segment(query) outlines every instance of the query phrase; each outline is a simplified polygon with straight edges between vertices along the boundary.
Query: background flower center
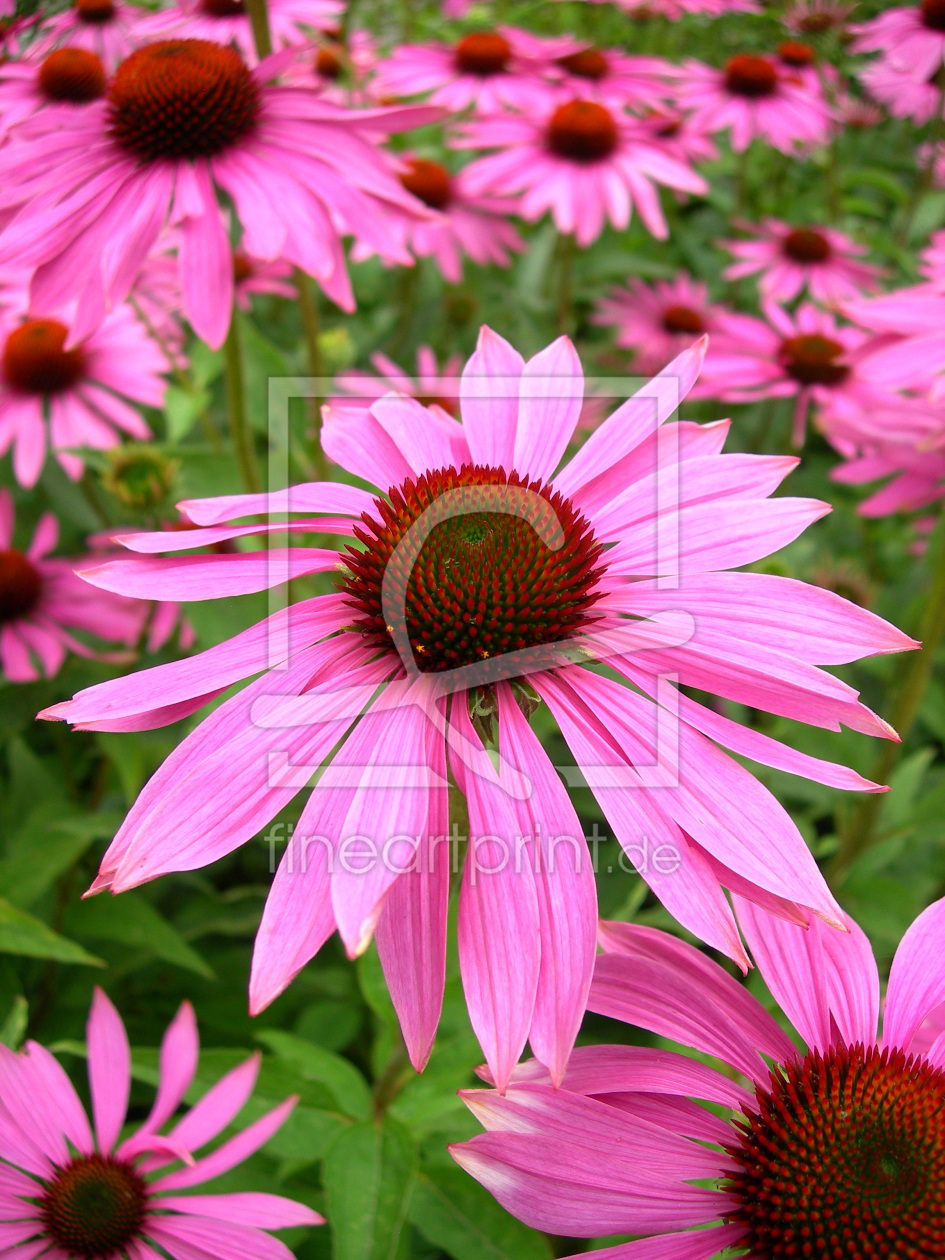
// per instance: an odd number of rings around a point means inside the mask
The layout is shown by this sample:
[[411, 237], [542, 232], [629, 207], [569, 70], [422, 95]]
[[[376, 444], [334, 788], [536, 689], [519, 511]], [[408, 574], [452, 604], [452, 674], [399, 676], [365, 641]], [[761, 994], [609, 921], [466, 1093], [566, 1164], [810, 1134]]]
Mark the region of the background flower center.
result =
[[115, 11], [112, 0], [75, 0], [74, 8], [81, 21], [94, 25], [101, 25], [113, 20]]
[[759, 1112], [742, 1125], [742, 1144], [730, 1152], [741, 1168], [725, 1186], [739, 1204], [728, 1220], [746, 1224], [744, 1244], [758, 1260], [793, 1255], [816, 1260], [870, 1257], [940, 1257], [945, 1219], [945, 1073], [920, 1059], [858, 1045], [811, 1054], [771, 1076], [771, 1090], [758, 1089]]
[[317, 73], [324, 78], [336, 79], [340, 76], [343, 66], [339, 47], [324, 45], [318, 49], [315, 60], [315, 68]]
[[75, 1161], [59, 1172], [48, 1184], [40, 1206], [46, 1229], [57, 1245], [68, 1254], [92, 1260], [111, 1254], [126, 1246], [139, 1232], [144, 1217], [146, 1194], [144, 1184], [130, 1166], [114, 1159], [95, 1155]]
[[835, 362], [844, 352], [844, 345], [832, 339], [815, 334], [786, 339], [781, 346], [781, 359], [787, 373], [802, 384], [816, 384], [833, 385], [840, 384], [849, 374], [849, 366]]
[[450, 176], [448, 170], [442, 165], [433, 161], [422, 159], [410, 159], [409, 170], [400, 174], [400, 180], [406, 190], [430, 207], [436, 209], [443, 209], [450, 203]]
[[511, 57], [511, 47], [506, 39], [495, 32], [482, 31], [472, 33], [462, 38], [456, 46], [455, 53], [456, 64], [461, 72], [484, 77], [502, 72], [506, 67]]
[[778, 55], [781, 61], [788, 65], [795, 67], [802, 67], [812, 64], [815, 58], [815, 50], [809, 45], [804, 43], [791, 41], [783, 41], [778, 48]]
[[96, 54], [79, 48], [63, 48], [53, 52], [44, 59], [39, 72], [39, 85], [44, 94], [51, 100], [83, 103], [91, 101], [105, 94], [106, 78], [102, 62]]
[[54, 394], [70, 389], [85, 373], [85, 356], [80, 346], [66, 351], [64, 346], [68, 333], [67, 327], [57, 321], [41, 319], [28, 321], [9, 334], [3, 354], [3, 375], [8, 384], [25, 392], [41, 394]]
[[0, 624], [28, 615], [38, 602], [42, 587], [42, 579], [39, 572], [23, 553], [15, 549], [0, 550]]
[[201, 0], [200, 7], [203, 13], [213, 17], [222, 18], [229, 18], [243, 15], [245, 11], [243, 0]]
[[706, 330], [702, 315], [694, 309], [681, 305], [674, 305], [664, 310], [662, 320], [664, 329], [671, 333], [680, 333], [701, 334]]
[[759, 56], [744, 54], [731, 58], [726, 67], [725, 80], [726, 88], [730, 93], [750, 98], [758, 98], [771, 95], [775, 92], [777, 80], [776, 72], [771, 63]]
[[[389, 491], [391, 503], [376, 499], [378, 519], [364, 518], [364, 527], [354, 531], [365, 550], [347, 549], [345, 559], [351, 573], [343, 582], [361, 632], [388, 650], [394, 646], [382, 611], [382, 582], [390, 564], [394, 592], [404, 600], [407, 633], [418, 667], [425, 672], [437, 672], [570, 637], [589, 624], [588, 612], [600, 596], [590, 593], [601, 570], [595, 567], [602, 551], [585, 519], [576, 513], [570, 502], [543, 486], [497, 468], [470, 465], [431, 472]], [[417, 553], [409, 545], [392, 561], [395, 549], [424, 511], [448, 491], [466, 487], [464, 502], [470, 510], [460, 514], [447, 505]], [[518, 486], [528, 489], [527, 519], [508, 510]], [[562, 539], [556, 550], [545, 538]]]
[[798, 229], [789, 233], [785, 239], [783, 245], [785, 253], [795, 261], [807, 263], [824, 262], [830, 257], [831, 249], [829, 242], [825, 236], [816, 231], [808, 229]]
[[608, 63], [603, 53], [595, 48], [588, 48], [575, 53], [557, 58], [557, 64], [573, 75], [592, 80], [598, 80], [606, 76], [608, 72]]
[[119, 65], [109, 90], [111, 136], [123, 149], [145, 160], [211, 157], [222, 151], [253, 129], [260, 110], [259, 88], [236, 50], [204, 40], [168, 40], [140, 48]]
[[945, 0], [923, 0], [921, 12], [924, 25], [932, 30], [945, 31]]
[[560, 156], [579, 162], [590, 162], [606, 158], [616, 147], [619, 140], [616, 122], [609, 110], [598, 104], [586, 101], [573, 101], [557, 107], [551, 118], [548, 134], [548, 142], [551, 149]]

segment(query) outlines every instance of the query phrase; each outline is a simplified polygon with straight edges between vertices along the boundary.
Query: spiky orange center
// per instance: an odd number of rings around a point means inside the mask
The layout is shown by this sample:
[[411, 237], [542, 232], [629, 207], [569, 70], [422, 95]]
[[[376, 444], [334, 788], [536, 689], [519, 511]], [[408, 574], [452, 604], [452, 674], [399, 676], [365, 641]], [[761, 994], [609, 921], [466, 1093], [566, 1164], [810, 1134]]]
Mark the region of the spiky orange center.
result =
[[340, 78], [343, 68], [342, 48], [338, 45], [323, 45], [318, 49], [315, 60], [315, 72], [322, 77], [334, 80]]
[[760, 1260], [939, 1260], [945, 1253], [945, 1073], [919, 1058], [859, 1045], [810, 1054], [771, 1074], [769, 1089], [757, 1089], [758, 1109], [739, 1124], [741, 1143], [730, 1151], [739, 1169], [724, 1186], [738, 1203], [727, 1219], [745, 1225], [743, 1244]]
[[157, 42], [138, 49], [119, 65], [108, 92], [111, 137], [126, 151], [145, 161], [213, 157], [253, 130], [260, 111], [260, 89], [236, 49], [203, 40], [183, 39]]
[[785, 254], [793, 260], [802, 263], [816, 263], [825, 262], [831, 255], [831, 248], [828, 238], [821, 233], [812, 229], [796, 229], [788, 234], [784, 239], [783, 246]]
[[244, 0], [200, 0], [200, 11], [206, 15], [217, 18], [230, 18], [245, 15], [245, 9]]
[[664, 330], [671, 333], [692, 334], [702, 334], [705, 330], [705, 322], [703, 316], [698, 311], [683, 305], [673, 305], [664, 310], [662, 320]]
[[49, 54], [41, 64], [38, 78], [40, 89], [48, 99], [61, 102], [86, 103], [104, 96], [106, 85], [106, 76], [101, 60], [96, 54], [79, 48], [61, 48]]
[[780, 358], [786, 372], [803, 385], [838, 385], [846, 379], [850, 370], [848, 366], [837, 361], [844, 353], [844, 347], [839, 341], [816, 334], [787, 338], [781, 345]]
[[606, 77], [609, 68], [606, 56], [597, 48], [588, 48], [578, 52], [557, 58], [557, 64], [574, 76], [596, 81]]
[[400, 175], [400, 181], [407, 191], [431, 208], [443, 210], [449, 204], [451, 197], [451, 184], [449, 171], [441, 164], [430, 160], [414, 158], [409, 161], [409, 169]]
[[927, 28], [938, 31], [945, 31], [945, 0], [923, 0], [921, 10], [923, 23]]
[[[469, 465], [426, 473], [389, 491], [390, 502], [376, 499], [376, 516], [364, 515], [354, 534], [364, 549], [347, 548], [344, 587], [360, 633], [380, 648], [393, 649], [393, 629], [384, 614], [383, 592], [386, 575], [396, 606], [403, 607], [406, 631], [416, 664], [424, 672], [439, 672], [568, 638], [590, 624], [601, 549], [588, 525], [569, 502], [546, 485], [494, 467]], [[428, 533], [420, 546], [412, 527], [432, 505]]]
[[28, 615], [37, 604], [42, 590], [42, 579], [40, 573], [23, 553], [15, 549], [0, 550], [0, 623], [11, 621]]
[[472, 32], [460, 39], [455, 48], [455, 59], [457, 67], [462, 73], [485, 77], [503, 72], [507, 67], [512, 55], [511, 46], [503, 36], [493, 31]]
[[75, 1160], [57, 1173], [47, 1184], [40, 1202], [40, 1212], [47, 1232], [57, 1246], [68, 1255], [93, 1260], [116, 1255], [138, 1236], [144, 1220], [147, 1188], [130, 1164], [96, 1154]]
[[548, 129], [548, 144], [551, 150], [559, 156], [581, 163], [589, 163], [607, 158], [618, 145], [618, 130], [616, 121], [612, 113], [602, 105], [590, 101], [576, 100], [560, 106], [553, 112]]
[[765, 97], [774, 94], [777, 84], [776, 71], [769, 61], [761, 57], [743, 53], [730, 59], [725, 70], [725, 86], [730, 93], [752, 99]]
[[103, 25], [111, 21], [115, 15], [115, 8], [113, 0], [74, 0], [74, 10], [81, 21], [91, 25]]
[[17, 389], [33, 394], [54, 394], [70, 389], [83, 375], [86, 368], [85, 356], [81, 347], [64, 350], [68, 329], [56, 320], [39, 319], [27, 321], [9, 335], [3, 353], [3, 376], [7, 383]]
[[801, 68], [810, 65], [815, 61], [815, 50], [809, 45], [801, 42], [791, 41], [783, 41], [778, 48], [778, 55], [780, 60], [789, 66]]

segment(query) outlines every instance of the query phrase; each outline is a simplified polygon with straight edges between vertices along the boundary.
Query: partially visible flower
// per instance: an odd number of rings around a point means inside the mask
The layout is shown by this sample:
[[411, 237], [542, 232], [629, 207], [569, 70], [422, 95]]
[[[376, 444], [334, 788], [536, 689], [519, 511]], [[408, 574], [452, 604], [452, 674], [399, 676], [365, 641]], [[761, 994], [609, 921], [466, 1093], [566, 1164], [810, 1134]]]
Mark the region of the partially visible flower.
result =
[[670, 98], [674, 67], [662, 58], [650, 56], [628, 55], [620, 49], [596, 47], [592, 45], [558, 57], [551, 68], [557, 87], [564, 93], [563, 100], [579, 97], [634, 110], [659, 109]]
[[918, 82], [927, 81], [942, 66], [945, 55], [945, 0], [924, 0], [916, 7], [897, 7], [885, 10], [868, 22], [850, 27], [856, 36], [850, 50], [856, 53], [879, 51], [894, 67], [910, 72]]
[[727, 13], [738, 12], [757, 13], [761, 11], [760, 6], [752, 0], [643, 0], [616, 0], [618, 6], [635, 18], [643, 20], [656, 15], [662, 16], [671, 21], [676, 21], [689, 14], [703, 14], [710, 17], [717, 17]]
[[613, 290], [608, 297], [597, 302], [591, 319], [593, 323], [617, 328], [616, 345], [634, 350], [634, 369], [646, 374], [655, 373], [683, 350], [714, 329], [716, 317], [722, 308], [710, 304], [706, 284], [694, 281], [684, 271], [671, 281], [657, 280], [651, 286], [636, 278], [626, 287]]
[[730, 58], [723, 70], [690, 59], [682, 64], [676, 92], [677, 104], [691, 114], [696, 126], [709, 133], [729, 129], [732, 148], [737, 152], [743, 152], [754, 138], [760, 138], [789, 155], [800, 146], [806, 147], [824, 143], [829, 137], [832, 113], [819, 88], [810, 80], [801, 80], [773, 57], [753, 54], [740, 54]]
[[357, 407], [364, 411], [368, 410], [372, 402], [393, 391], [416, 399], [428, 408], [437, 407], [454, 418], [459, 415], [459, 385], [461, 362], [459, 355], [453, 355], [440, 367], [434, 352], [429, 346], [423, 345], [417, 349], [416, 364], [416, 376], [412, 378], [388, 357], [379, 352], [372, 353], [371, 360], [377, 375], [358, 370], [350, 370], [339, 374], [335, 383], [338, 388], [351, 397], [332, 399], [331, 404], [334, 408]]
[[14, 445], [13, 470], [20, 484], [29, 487], [36, 483], [45, 461], [47, 446], [47, 411], [49, 442], [69, 476], [76, 480], [84, 470], [81, 457], [64, 449], [85, 446], [104, 450], [120, 442], [120, 430], [142, 440], [151, 434], [141, 415], [124, 400], [162, 407], [166, 384], [161, 374], [168, 370], [167, 360], [125, 303], [105, 317], [95, 332], [69, 349], [70, 324], [53, 318], [33, 318], [22, 321], [8, 313], [0, 313], [0, 452]]
[[910, 68], [896, 64], [886, 59], [880, 59], [863, 68], [859, 76], [864, 88], [895, 117], [912, 119], [916, 126], [921, 126], [942, 109], [942, 89], [934, 75], [928, 80], [918, 80]]
[[876, 297], [863, 297], [843, 303], [844, 315], [886, 340], [870, 358], [871, 372], [889, 388], [916, 390], [938, 400], [945, 392], [945, 379], [941, 375], [945, 369], [945, 296], [939, 271], [942, 234], [937, 234], [932, 244], [924, 253], [924, 268], [931, 277], [929, 282], [892, 291]]
[[[190, 1260], [209, 1255], [225, 1260], [249, 1256], [292, 1260], [292, 1252], [268, 1230], [324, 1223], [322, 1217], [301, 1203], [273, 1194], [253, 1192], [194, 1195], [185, 1192], [240, 1165], [280, 1129], [298, 1100], [293, 1096], [200, 1159], [193, 1156], [230, 1124], [252, 1093], [260, 1063], [258, 1053], [228, 1073], [164, 1134], [160, 1131], [172, 1120], [193, 1080], [200, 1054], [196, 1021], [191, 1004], [184, 1002], [166, 1031], [160, 1053], [160, 1085], [151, 1112], [135, 1134], [118, 1143], [128, 1108], [131, 1082], [131, 1053], [122, 1019], [102, 990], [96, 987], [87, 1026], [88, 1072], [94, 1128], [65, 1070], [48, 1050], [31, 1040], [20, 1054], [0, 1046], [0, 1095], [4, 1119], [4, 1193], [0, 1206], [5, 1253], [11, 1260], [42, 1255], [50, 1260], [116, 1260], [120, 1256], [152, 1260], [156, 1247], [174, 1260]], [[175, 1163], [182, 1165], [155, 1178], [154, 1173]]]
[[828, 227], [796, 227], [777, 219], [769, 218], [757, 225], [738, 223], [740, 229], [755, 236], [756, 240], [730, 240], [719, 244], [740, 261], [728, 266], [723, 274], [726, 279], [732, 280], [760, 273], [759, 288], [763, 300], [784, 304], [796, 298], [805, 288], [814, 300], [832, 306], [874, 287], [881, 269], [858, 260], [868, 250], [843, 233]]
[[[76, 564], [97, 562], [94, 556], [59, 558], [49, 556], [58, 543], [58, 521], [52, 513], [43, 515], [25, 552], [13, 547], [15, 516], [10, 492], [0, 488], [0, 669], [9, 682], [31, 682], [42, 676], [51, 678], [60, 670], [68, 651], [87, 658], [127, 662], [147, 623], [151, 607], [148, 602], [96, 590], [76, 575]], [[122, 644], [126, 651], [103, 654], [70, 633], [74, 629], [93, 636], [102, 643]]]
[[39, 110], [53, 105], [69, 108], [81, 108], [105, 95], [107, 82], [103, 63], [96, 53], [80, 48], [67, 47], [50, 52], [45, 58], [0, 62], [0, 141], [18, 124], [31, 117]]
[[[243, 0], [177, 0], [169, 6], [142, 18], [138, 32], [142, 40], [180, 38], [208, 40], [224, 45], [235, 45], [249, 65], [255, 65], [258, 61], [250, 20]], [[307, 43], [314, 31], [332, 29], [344, 11], [344, 0], [267, 0], [267, 13], [274, 50]]]
[[656, 146], [669, 156], [685, 165], [716, 160], [719, 156], [717, 148], [707, 132], [693, 123], [692, 119], [674, 107], [664, 107], [645, 114], [641, 120], [644, 130], [649, 132]]
[[619, 231], [628, 225], [634, 204], [646, 226], [656, 236], [664, 240], [668, 231], [654, 183], [661, 183], [680, 191], [703, 195], [709, 190], [705, 181], [687, 165], [667, 155], [639, 120], [590, 100], [573, 100], [556, 106], [551, 102], [526, 114], [486, 118], [468, 123], [453, 144], [465, 148], [494, 148], [502, 151], [473, 161], [464, 171], [465, 186], [474, 193], [523, 194], [518, 213], [528, 221], [538, 220], [549, 210], [560, 233], [572, 233], [581, 248], [591, 244], [603, 231], [606, 218]]
[[250, 311], [252, 294], [267, 294], [291, 299], [297, 297], [297, 289], [292, 281], [293, 269], [289, 262], [279, 259], [269, 261], [252, 257], [238, 248], [233, 255], [234, 295], [237, 304], [243, 311]]
[[[945, 498], [945, 454], [942, 450], [918, 449], [913, 445], [890, 441], [869, 443], [864, 450], [850, 449], [846, 461], [831, 470], [831, 479], [842, 484], [858, 486], [885, 479], [885, 484], [858, 505], [857, 512], [864, 517], [878, 518], [897, 513], [909, 513], [921, 510]], [[943, 439], [945, 439], [945, 417], [943, 417]]]
[[138, 31], [145, 13], [140, 7], [117, 0], [73, 0], [70, 7], [56, 14], [44, 22], [37, 39], [28, 49], [30, 57], [41, 56], [58, 47], [74, 47], [84, 49], [97, 55], [111, 74], [120, 61], [128, 56], [146, 38]]
[[633, 1044], [584, 1045], [575, 1050], [559, 1089], [535, 1059], [516, 1066], [508, 1091], [467, 1090], [460, 1095], [487, 1131], [450, 1149], [455, 1159], [515, 1215], [536, 1229], [575, 1238], [628, 1233], [639, 1240], [580, 1255], [599, 1260], [706, 1260], [731, 1248], [749, 1259], [940, 1256], [945, 1206], [945, 1036], [924, 1050], [916, 1034], [945, 994], [945, 901], [934, 902], [912, 923], [898, 946], [890, 972], [880, 1036], [880, 977], [867, 936], [849, 916], [841, 932], [815, 921], [807, 929], [733, 895], [740, 925], [767, 988], [807, 1047], [803, 1053], [761, 1002], [699, 949], [655, 928], [603, 921], [589, 1009], [665, 1038], [697, 1054]]
[[799, 34], [808, 35], [818, 35], [843, 25], [856, 5], [845, 0], [794, 0], [782, 14], [781, 21], [788, 27]]
[[883, 111], [876, 105], [867, 100], [857, 97], [848, 92], [843, 91], [836, 94], [834, 100], [834, 106], [839, 122], [846, 126], [861, 129], [876, 126], [882, 122], [884, 118]]

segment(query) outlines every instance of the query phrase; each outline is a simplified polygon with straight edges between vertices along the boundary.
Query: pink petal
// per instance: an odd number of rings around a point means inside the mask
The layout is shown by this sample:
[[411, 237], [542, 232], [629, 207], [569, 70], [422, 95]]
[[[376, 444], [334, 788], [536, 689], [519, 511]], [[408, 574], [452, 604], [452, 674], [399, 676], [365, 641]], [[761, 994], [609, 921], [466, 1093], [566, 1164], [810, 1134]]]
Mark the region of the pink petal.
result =
[[173, 1116], [192, 1082], [197, 1068], [199, 1053], [199, 1039], [195, 1014], [190, 1002], [185, 1001], [181, 1005], [174, 1019], [168, 1027], [162, 1041], [160, 1056], [160, 1082], [158, 1092], [150, 1114], [142, 1128], [141, 1132], [153, 1132], [158, 1130]]
[[[203, 208], [202, 215], [184, 217], [180, 225], [179, 265], [184, 312], [195, 332], [214, 349], [219, 349], [225, 340], [230, 323], [234, 284], [232, 252], [212, 181], [208, 163], [203, 160], [193, 163], [192, 174]], [[187, 165], [183, 164], [178, 176], [179, 181]]]
[[229, 1194], [164, 1197], [150, 1201], [153, 1208], [226, 1221], [236, 1226], [270, 1230], [310, 1225], [324, 1224], [324, 1218], [305, 1205], [284, 1197], [266, 1193], [243, 1192]]
[[431, 470], [450, 466], [453, 462], [453, 453], [449, 442], [440, 425], [432, 418], [428, 409], [415, 399], [396, 395], [387, 395], [371, 404], [370, 413], [393, 442], [408, 464], [415, 476]]
[[890, 971], [884, 1015], [883, 1044], [908, 1052], [910, 1044], [918, 1028], [932, 1010], [945, 999], [945, 968], [941, 965], [945, 954], [945, 899], [941, 899], [926, 908], [909, 927], [899, 944]]
[[222, 555], [174, 557], [148, 557], [110, 561], [91, 569], [77, 570], [80, 577], [98, 588], [133, 597], [181, 602], [255, 593], [308, 574], [333, 570], [338, 564], [338, 551], [313, 548], [276, 548], [268, 551]]
[[216, 1260], [294, 1260], [293, 1254], [284, 1243], [268, 1234], [241, 1225], [220, 1220], [206, 1220], [198, 1217], [168, 1215], [149, 1218], [145, 1227], [150, 1236], [180, 1260], [203, 1260], [206, 1256]]
[[559, 337], [556, 341], [537, 354], [525, 364], [521, 376], [519, 409], [512, 466], [522, 474], [545, 481], [552, 476], [573, 434], [582, 407], [584, 387], [582, 364], [569, 338]]
[[210, 526], [247, 516], [293, 512], [297, 513], [336, 514], [357, 517], [374, 506], [374, 497], [367, 492], [350, 485], [334, 482], [313, 482], [291, 486], [287, 489], [270, 493], [234, 495], [181, 501], [177, 506], [197, 525]]
[[508, 342], [486, 326], [481, 327], [476, 350], [466, 364], [461, 377], [460, 393], [463, 424], [473, 461], [488, 466], [499, 466], [509, 471], [513, 466], [519, 408], [519, 384], [524, 368], [524, 360]]
[[125, 1120], [130, 1089], [131, 1073], [130, 1049], [125, 1028], [117, 1012], [103, 990], [96, 986], [87, 1027], [88, 1071], [94, 1121], [99, 1153], [108, 1154], [112, 1150]]
[[286, 1120], [298, 1101], [298, 1097], [291, 1097], [198, 1162], [195, 1167], [181, 1169], [171, 1173], [153, 1184], [155, 1190], [161, 1193], [174, 1189], [181, 1189], [200, 1184], [221, 1175], [242, 1162], [267, 1142]]
[[86, 1113], [67, 1074], [57, 1059], [44, 1047], [33, 1041], [28, 1041], [26, 1049], [34, 1072], [48, 1093], [57, 1116], [58, 1123], [66, 1137], [81, 1154], [90, 1155], [94, 1149], [94, 1142]]
[[171, 1136], [181, 1145], [192, 1151], [197, 1151], [231, 1123], [241, 1110], [253, 1092], [261, 1063], [261, 1055], [257, 1051], [241, 1064], [227, 1072], [187, 1113], [171, 1131]]
[[614, 1246], [595, 1250], [595, 1260], [708, 1260], [730, 1247], [736, 1246], [744, 1236], [745, 1231], [741, 1224], [718, 1226], [704, 1230], [664, 1234]]

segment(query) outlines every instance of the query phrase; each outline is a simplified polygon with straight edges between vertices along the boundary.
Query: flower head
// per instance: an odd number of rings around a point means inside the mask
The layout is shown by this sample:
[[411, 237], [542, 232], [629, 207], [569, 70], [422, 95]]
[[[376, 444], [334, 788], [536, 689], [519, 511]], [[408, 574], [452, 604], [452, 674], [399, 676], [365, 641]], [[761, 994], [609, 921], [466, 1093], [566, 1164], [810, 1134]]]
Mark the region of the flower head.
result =
[[858, 260], [867, 250], [839, 231], [825, 227], [795, 227], [777, 219], [767, 219], [759, 225], [737, 224], [746, 232], [750, 232], [757, 239], [720, 242], [738, 261], [725, 269], [724, 278], [732, 280], [761, 272], [759, 287], [763, 301], [785, 303], [797, 297], [806, 287], [811, 298], [826, 305], [834, 306], [875, 286], [880, 269]]
[[0, 237], [0, 258], [42, 269], [31, 288], [34, 306], [79, 299], [72, 339], [85, 336], [101, 319], [106, 308], [124, 299], [142, 262], [169, 226], [179, 229], [178, 259], [184, 312], [196, 332], [216, 348], [228, 330], [233, 294], [231, 248], [216, 189], [229, 193], [242, 229], [242, 249], [267, 262], [283, 257], [315, 277], [332, 299], [348, 311], [354, 307], [340, 235], [353, 232], [387, 255], [409, 261], [386, 222], [388, 206], [402, 215], [425, 217], [428, 213], [391, 175], [376, 143], [381, 135], [437, 116], [424, 107], [354, 111], [318, 98], [314, 90], [272, 84], [287, 54], [277, 54], [251, 71], [235, 49], [206, 40], [176, 39], [143, 45], [118, 66], [105, 98], [67, 116], [57, 129], [39, 131], [0, 152], [0, 167], [8, 203], [20, 207]]
[[855, 5], [844, 0], [793, 0], [782, 16], [783, 23], [796, 33], [806, 36], [823, 34], [844, 24]]
[[[197, 726], [149, 781], [103, 860], [95, 889], [122, 890], [169, 871], [202, 867], [250, 838], [309, 781], [314, 770], [340, 744], [305, 805], [267, 901], [254, 955], [250, 1007], [264, 1009], [337, 927], [352, 957], [375, 939], [413, 1062], [422, 1067], [433, 1044], [443, 993], [449, 886], [449, 772], [466, 796], [470, 833], [459, 905], [459, 959], [472, 1022], [499, 1083], [505, 1084], [527, 1040], [559, 1080], [581, 1021], [595, 952], [595, 882], [580, 822], [526, 715], [544, 700], [632, 862], [681, 922], [744, 964], [746, 960], [722, 887], [736, 888], [806, 923], [812, 914], [837, 924], [839, 914], [805, 842], [772, 795], [713, 743], [838, 787], [877, 790], [850, 770], [795, 752], [665, 688], [661, 676], [814, 724], [891, 735], [849, 686], [816, 666], [913, 646], [895, 628], [827, 591], [758, 573], [727, 572], [779, 549], [829, 508], [815, 501], [770, 496], [796, 460], [720, 453], [728, 425], [665, 424], [697, 376], [704, 344], [696, 345], [608, 417], [559, 471], [583, 406], [583, 375], [573, 345], [563, 337], [527, 362], [487, 328], [460, 381], [461, 420], [393, 392], [364, 409], [325, 409], [325, 454], [377, 488], [315, 482], [286, 492], [186, 502], [182, 508], [200, 529], [123, 538], [136, 557], [106, 564], [86, 578], [102, 588], [168, 600], [256, 592], [303, 573], [337, 571], [338, 592], [304, 601], [197, 657], [96, 686], [44, 714], [100, 730], [142, 729], [182, 718], [238, 680], [261, 675]], [[353, 545], [181, 556], [221, 540], [269, 532], [352, 534]], [[658, 520], [667, 477], [681, 548], [667, 549]], [[669, 711], [678, 715], [678, 745], [657, 736]], [[297, 514], [289, 525], [259, 522], [266, 509]], [[604, 658], [624, 682], [585, 667]], [[676, 575], [664, 591], [659, 573]]]
[[923, 0], [918, 6], [887, 9], [868, 22], [850, 28], [856, 35], [850, 50], [856, 53], [879, 51], [896, 68], [907, 71], [919, 82], [926, 81], [942, 66], [945, 55], [945, 0]]
[[[131, 1056], [124, 1024], [103, 990], [96, 988], [87, 1027], [88, 1069], [94, 1129], [65, 1071], [50, 1052], [32, 1040], [20, 1054], [0, 1046], [0, 1097], [4, 1110], [4, 1192], [0, 1213], [7, 1254], [109, 1260], [119, 1256], [152, 1256], [156, 1245], [175, 1260], [208, 1254], [224, 1257], [252, 1254], [290, 1260], [290, 1251], [264, 1231], [324, 1222], [320, 1216], [300, 1203], [272, 1194], [243, 1193], [194, 1196], [176, 1193], [212, 1179], [242, 1163], [281, 1127], [298, 1099], [292, 1097], [202, 1159], [193, 1156], [227, 1126], [252, 1093], [260, 1062], [257, 1054], [227, 1074], [165, 1134], [161, 1133], [180, 1106], [197, 1069], [199, 1046], [194, 1009], [185, 1001], [167, 1030], [160, 1052], [161, 1079], [151, 1113], [135, 1134], [118, 1143], [128, 1107], [131, 1079]], [[155, 1178], [154, 1173], [173, 1163], [184, 1165]]]
[[671, 96], [674, 67], [662, 58], [647, 56], [630, 56], [618, 49], [596, 47], [591, 45], [557, 57], [549, 72], [563, 100], [582, 98], [596, 100], [606, 104], [638, 110], [661, 108]]
[[712, 330], [720, 308], [709, 303], [707, 285], [692, 280], [686, 273], [680, 273], [673, 281], [655, 281], [652, 286], [633, 279], [626, 288], [615, 289], [608, 297], [597, 303], [592, 322], [617, 328], [616, 344], [634, 350], [634, 367], [641, 372], [656, 372], [684, 349]]
[[82, 48], [66, 47], [54, 50], [41, 59], [0, 62], [0, 139], [11, 129], [40, 110], [53, 105], [68, 108], [80, 108], [105, 96], [107, 82], [104, 66], [97, 54]]
[[627, 227], [634, 204], [651, 233], [664, 239], [668, 232], [654, 183], [661, 183], [683, 192], [705, 194], [707, 183], [687, 165], [663, 151], [650, 130], [623, 111], [586, 99], [573, 99], [560, 104], [548, 101], [528, 114], [497, 116], [467, 123], [456, 147], [498, 149], [497, 153], [476, 160], [463, 171], [467, 187], [476, 193], [523, 194], [518, 211], [527, 221], [535, 221], [550, 210], [560, 232], [573, 233], [579, 246], [587, 246], [602, 233], [606, 218], [617, 230]]
[[238, 249], [233, 254], [234, 297], [238, 306], [245, 311], [250, 310], [252, 294], [266, 294], [288, 298], [296, 298], [297, 290], [292, 281], [293, 269], [290, 263], [279, 259], [269, 261], [255, 258]]
[[[180, 38], [208, 40], [224, 45], [235, 45], [248, 65], [256, 65], [257, 58], [250, 20], [243, 0], [177, 0], [174, 4], [142, 18], [138, 30], [141, 40]], [[306, 43], [310, 39], [312, 31], [333, 29], [344, 9], [343, 0], [267, 0], [267, 13], [274, 49], [280, 49]]]
[[73, 0], [70, 7], [56, 14], [44, 22], [37, 39], [28, 49], [29, 56], [43, 56], [56, 47], [80, 48], [96, 54], [110, 72], [146, 38], [139, 31], [143, 16], [142, 10], [134, 5], [125, 4], [120, 0]]
[[535, 1228], [582, 1238], [622, 1232], [647, 1238], [597, 1253], [612, 1260], [657, 1257], [671, 1260], [706, 1260], [727, 1248], [744, 1249], [753, 1257], [936, 1256], [945, 1230], [945, 1040], [939, 1035], [929, 1049], [919, 1030], [945, 999], [945, 901], [930, 905], [907, 930], [892, 962], [881, 1035], [878, 1039], [879, 977], [868, 939], [849, 917], [842, 932], [815, 921], [808, 930], [735, 896], [739, 923], [765, 983], [807, 1046], [803, 1055], [761, 1003], [697, 949], [659, 930], [623, 923], [601, 923], [601, 946], [588, 1008], [658, 1034], [720, 1062], [729, 1074], [671, 1050], [599, 1044], [575, 1050], [559, 1090], [534, 1059], [517, 1067], [504, 1098], [492, 1091], [466, 1091], [463, 1098], [488, 1132], [451, 1148], [454, 1157], [509, 1210]]

